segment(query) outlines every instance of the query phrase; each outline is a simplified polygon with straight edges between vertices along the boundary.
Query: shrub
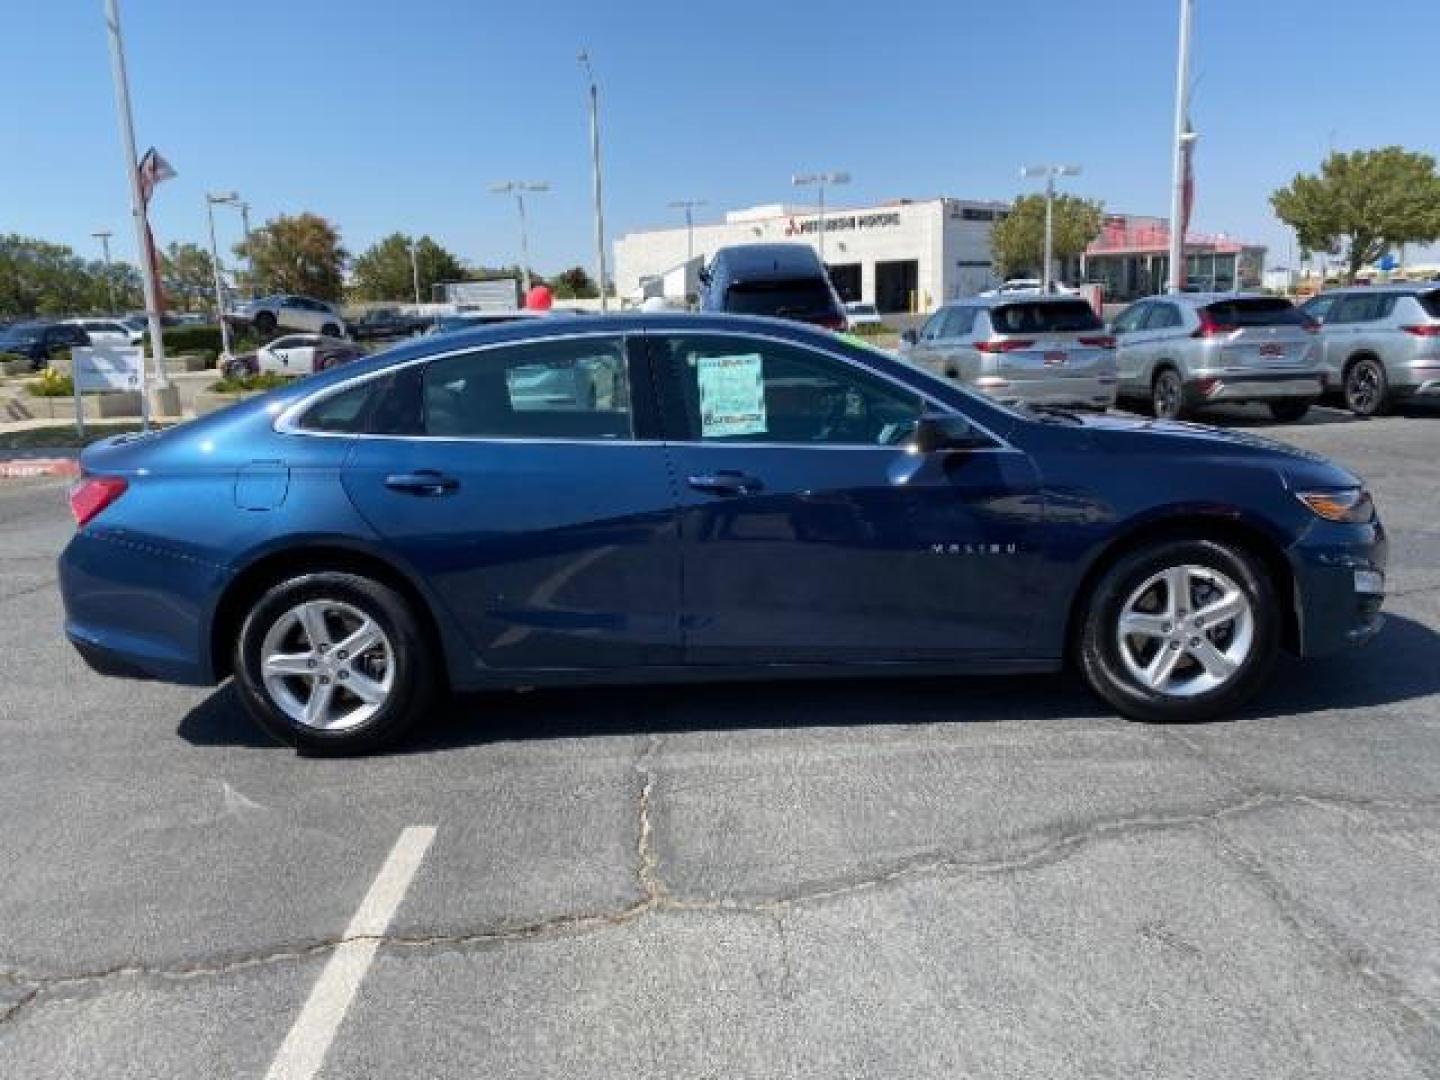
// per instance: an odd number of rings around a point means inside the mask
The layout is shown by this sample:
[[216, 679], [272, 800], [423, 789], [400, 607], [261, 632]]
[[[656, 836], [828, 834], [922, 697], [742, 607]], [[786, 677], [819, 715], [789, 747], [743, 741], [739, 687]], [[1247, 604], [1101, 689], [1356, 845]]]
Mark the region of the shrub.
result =
[[266, 391], [287, 385], [291, 382], [293, 378], [271, 372], [242, 376], [237, 378], [225, 377], [210, 386], [210, 391], [218, 393], [235, 393], [251, 391]]
[[879, 336], [894, 333], [887, 325], [876, 323], [864, 323], [852, 327], [850, 332], [862, 337], [875, 336]]
[[[218, 354], [222, 347], [221, 331], [218, 325], [188, 325], [164, 328], [163, 341], [167, 353], [178, 353], [208, 350]], [[149, 336], [147, 331], [146, 342], [148, 346]]]
[[40, 377], [28, 383], [28, 389], [33, 396], [50, 398], [63, 397], [69, 397], [74, 395], [74, 386], [72, 376], [59, 374], [54, 368], [47, 368], [41, 373]]

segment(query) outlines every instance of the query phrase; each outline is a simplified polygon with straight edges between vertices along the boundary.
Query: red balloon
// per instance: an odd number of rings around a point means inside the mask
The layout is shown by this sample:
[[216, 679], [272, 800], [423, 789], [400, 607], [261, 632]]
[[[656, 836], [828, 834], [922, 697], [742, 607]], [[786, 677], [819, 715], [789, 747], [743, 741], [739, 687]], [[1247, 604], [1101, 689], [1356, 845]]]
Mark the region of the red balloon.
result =
[[547, 311], [551, 309], [553, 304], [553, 292], [547, 285], [534, 285], [526, 295], [525, 307], [529, 310], [540, 311]]

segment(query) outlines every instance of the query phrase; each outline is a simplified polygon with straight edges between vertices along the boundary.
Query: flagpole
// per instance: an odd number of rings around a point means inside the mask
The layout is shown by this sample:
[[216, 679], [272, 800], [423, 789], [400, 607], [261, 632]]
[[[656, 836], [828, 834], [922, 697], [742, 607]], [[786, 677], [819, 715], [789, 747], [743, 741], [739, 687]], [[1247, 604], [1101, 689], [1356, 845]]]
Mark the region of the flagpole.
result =
[[1168, 293], [1183, 293], [1186, 280], [1184, 259], [1185, 205], [1185, 175], [1188, 144], [1193, 139], [1186, 131], [1188, 110], [1192, 0], [1180, 0], [1179, 52], [1177, 65], [1173, 157], [1173, 184], [1170, 221]]
[[[131, 195], [131, 204], [135, 227], [152, 353], [157, 379], [161, 384], [164, 380], [164, 341], [159, 306], [159, 286], [156, 278], [145, 204], [141, 191], [125, 60], [122, 42], [117, 0], [103, 0], [107, 26], [121, 137]], [[148, 431], [150, 426], [150, 381], [142, 353], [141, 366], [141, 403], [143, 428]]]

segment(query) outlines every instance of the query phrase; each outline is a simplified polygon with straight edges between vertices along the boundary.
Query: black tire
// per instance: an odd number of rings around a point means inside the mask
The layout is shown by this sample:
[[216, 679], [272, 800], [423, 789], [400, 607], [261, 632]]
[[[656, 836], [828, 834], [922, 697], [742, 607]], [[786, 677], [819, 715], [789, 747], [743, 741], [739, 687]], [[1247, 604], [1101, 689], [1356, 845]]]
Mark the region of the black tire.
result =
[[1151, 412], [1156, 418], [1171, 420], [1183, 419], [1189, 411], [1186, 404], [1183, 380], [1178, 372], [1174, 368], [1164, 367], [1157, 372], [1153, 380], [1150, 402]]
[[[1078, 629], [1076, 652], [1081, 673], [1094, 692], [1127, 718], [1152, 722], [1196, 722], [1232, 712], [1253, 696], [1267, 682], [1280, 648], [1281, 628], [1278, 597], [1260, 561], [1243, 548], [1213, 540], [1158, 541], [1121, 557], [1098, 578], [1088, 597]], [[1149, 688], [1130, 672], [1120, 653], [1119, 618], [1128, 599], [1152, 577], [1168, 568], [1194, 566], [1218, 571], [1236, 585], [1249, 603], [1252, 635], [1248, 652], [1223, 684], [1190, 696], [1175, 696]], [[1222, 641], [1227, 630], [1234, 634], [1235, 624], [1218, 623], [1204, 632], [1209, 639]], [[1196, 663], [1186, 655], [1179, 665]], [[1161, 639], [1156, 651], [1170, 647]]]
[[1307, 415], [1313, 402], [1307, 400], [1280, 400], [1268, 402], [1268, 408], [1275, 422], [1288, 423], [1297, 422]]
[[[442, 677], [434, 651], [428, 645], [420, 623], [405, 598], [388, 586], [361, 575], [336, 572], [314, 572], [282, 581], [265, 592], [246, 615], [235, 648], [233, 667], [239, 697], [258, 724], [273, 737], [308, 754], [334, 756], [372, 752], [395, 744], [428, 710]], [[261, 670], [262, 646], [269, 631], [299, 605], [308, 601], [338, 602], [374, 621], [386, 636], [393, 656], [393, 679], [381, 706], [364, 721], [343, 730], [328, 731], [293, 720], [267, 690]], [[344, 686], [336, 680], [333, 691], [338, 694]]]
[[322, 336], [338, 338], [344, 337], [340, 327], [333, 323], [327, 323], [322, 326], [321, 331]]
[[255, 365], [244, 360], [232, 359], [226, 363], [222, 372], [225, 378], [232, 379], [238, 379], [253, 375], [257, 373]]
[[1344, 374], [1343, 393], [1346, 406], [1357, 416], [1370, 417], [1384, 415], [1390, 407], [1391, 397], [1384, 365], [1372, 357], [1361, 357], [1348, 366]]
[[263, 311], [254, 316], [253, 325], [256, 332], [264, 338], [274, 334], [277, 327], [277, 320], [273, 312]]

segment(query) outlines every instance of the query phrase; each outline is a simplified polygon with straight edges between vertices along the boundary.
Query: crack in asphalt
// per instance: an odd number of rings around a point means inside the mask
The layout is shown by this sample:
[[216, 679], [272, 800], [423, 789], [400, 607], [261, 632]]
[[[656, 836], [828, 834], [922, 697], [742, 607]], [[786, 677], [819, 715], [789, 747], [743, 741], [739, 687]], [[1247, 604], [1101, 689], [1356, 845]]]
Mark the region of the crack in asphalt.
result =
[[[1385, 800], [1278, 791], [1252, 792], [1208, 811], [1166, 815], [1131, 815], [1098, 822], [1051, 838], [1031, 851], [1004, 855], [930, 855], [906, 859], [874, 872], [814, 884], [779, 896], [750, 901], [722, 898], [674, 897], [659, 876], [651, 815], [656, 779], [653, 763], [661, 738], [653, 734], [634, 767], [641, 780], [637, 811], [636, 878], [643, 896], [631, 905], [607, 911], [562, 914], [534, 922], [461, 933], [346, 935], [219, 962], [160, 967], [132, 963], [89, 972], [49, 975], [13, 968], [0, 968], [0, 979], [27, 989], [19, 999], [0, 1010], [0, 1025], [14, 1023], [19, 1016], [59, 999], [62, 994], [125, 979], [150, 979], [171, 982], [223, 976], [255, 968], [316, 958], [351, 943], [373, 941], [390, 948], [457, 949], [547, 939], [623, 926], [647, 914], [663, 912], [741, 914], [774, 920], [800, 905], [823, 903], [924, 878], [1005, 875], [1040, 869], [1064, 860], [1096, 843], [1138, 835], [1202, 828], [1218, 833], [1213, 827], [1221, 821], [1282, 806], [1387, 811], [1423, 811], [1440, 808], [1440, 799]], [[1370, 983], [1395, 998], [1394, 981], [1379, 973]], [[1406, 1000], [1406, 1013], [1426, 1024], [1437, 1023]]]

